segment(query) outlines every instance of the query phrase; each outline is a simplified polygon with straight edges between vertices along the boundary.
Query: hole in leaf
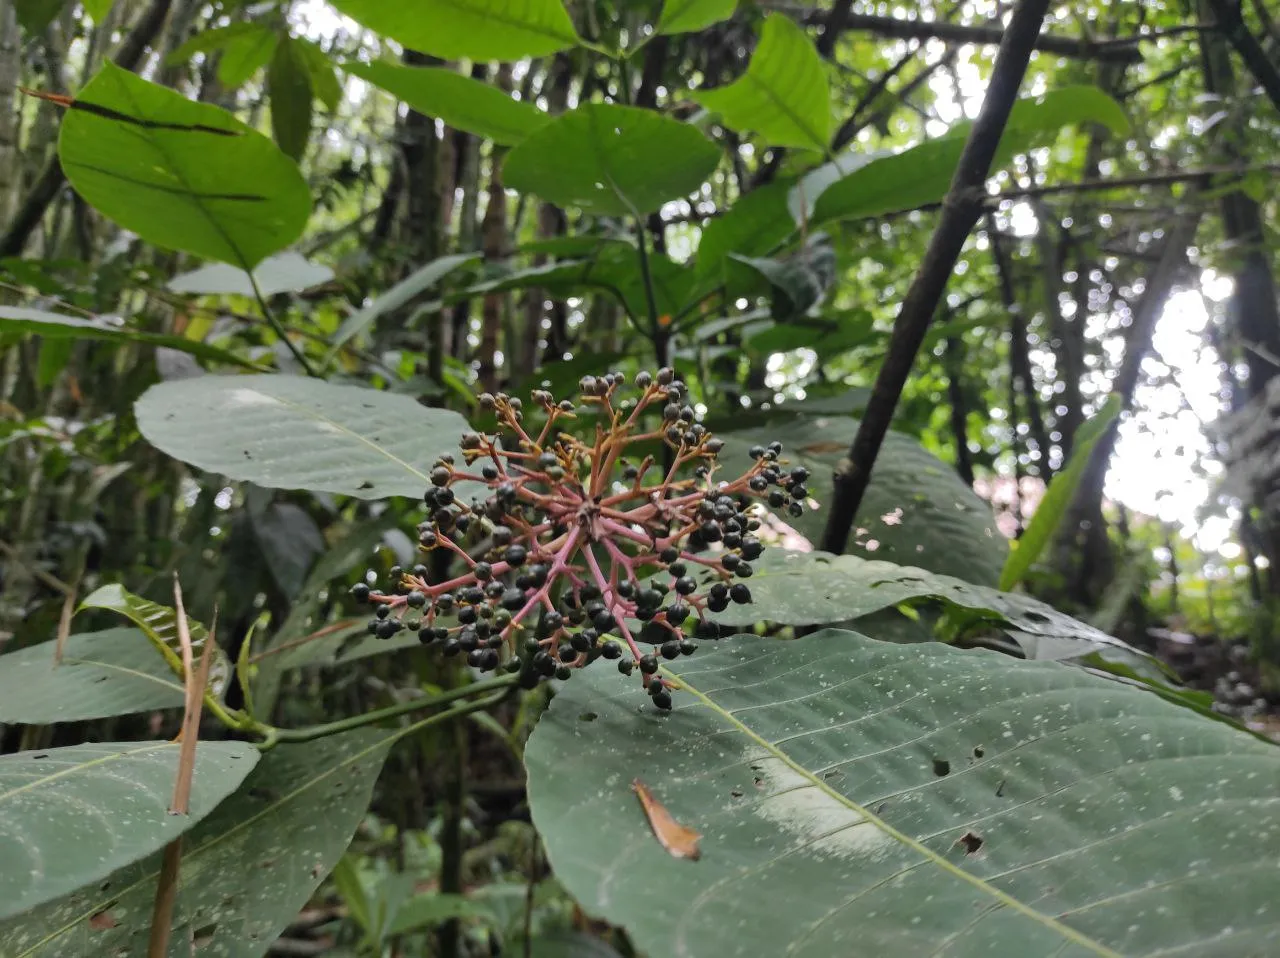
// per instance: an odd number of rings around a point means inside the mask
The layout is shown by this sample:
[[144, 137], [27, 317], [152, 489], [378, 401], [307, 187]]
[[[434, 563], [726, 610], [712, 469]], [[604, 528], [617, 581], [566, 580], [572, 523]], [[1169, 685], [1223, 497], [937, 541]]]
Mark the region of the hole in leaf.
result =
[[590, 711], [584, 711], [578, 717], [579, 721], [588, 722], [592, 722], [598, 719], [598, 714]]
[[764, 780], [758, 776], [753, 778], [753, 785], [757, 788], [762, 788], [764, 784]]
[[985, 753], [984, 747], [979, 745], [974, 747], [972, 753], [975, 758], [980, 758], [984, 757]]
[[941, 777], [950, 774], [950, 765], [948, 761], [934, 757], [932, 764], [934, 775]]
[[370, 480], [364, 480], [358, 485], [358, 489], [363, 490], [371, 489], [374, 485]]
[[731, 797], [736, 798], [741, 798], [744, 794], [742, 790], [738, 789], [731, 789]]
[[970, 855], [975, 853], [984, 846], [984, 839], [979, 835], [971, 831], [968, 831], [956, 841], [955, 845], [963, 847], [966, 855]]
[[199, 947], [208, 942], [215, 934], [217, 927], [216, 923], [212, 923], [193, 930], [194, 946]]
[[823, 776], [824, 781], [830, 781], [842, 779], [845, 773], [833, 770], [824, 773]]
[[36, 760], [41, 759], [48, 759], [48, 753], [40, 753], [31, 756], [31, 758]]
[[1007, 780], [1002, 779], [997, 788], [995, 793], [996, 797], [1002, 797], [1005, 786]]

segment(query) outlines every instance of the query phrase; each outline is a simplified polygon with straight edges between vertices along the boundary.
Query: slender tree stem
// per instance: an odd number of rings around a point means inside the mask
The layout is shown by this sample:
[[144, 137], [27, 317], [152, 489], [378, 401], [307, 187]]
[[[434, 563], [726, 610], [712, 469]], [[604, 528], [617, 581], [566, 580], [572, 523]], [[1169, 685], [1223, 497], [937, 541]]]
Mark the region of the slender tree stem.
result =
[[[420, 697], [385, 708], [335, 721], [300, 729], [267, 729], [267, 739], [258, 747], [264, 751], [280, 743], [299, 743], [330, 736], [390, 719], [411, 712], [442, 705], [461, 699], [468, 699], [498, 690], [503, 695], [516, 686], [518, 675], [507, 674], [447, 691], [439, 695]], [[441, 717], [466, 714], [491, 704], [496, 698], [490, 696], [476, 701], [471, 701], [440, 714]]]
[[1039, 34], [1049, 0], [1023, 0], [1015, 8], [999, 48], [982, 108], [968, 137], [923, 262], [905, 298], [893, 330], [887, 354], [877, 376], [867, 409], [848, 454], [836, 468], [833, 501], [820, 547], [829, 552], [842, 553], [903, 388], [954, 267], [968, 237], [983, 211], [984, 200], [981, 192]]
[[263, 316], [308, 376], [315, 378], [324, 378], [321, 374], [312, 366], [302, 351], [289, 337], [284, 327], [269, 307], [256, 279], [251, 270], [246, 270], [248, 276], [258, 304]]

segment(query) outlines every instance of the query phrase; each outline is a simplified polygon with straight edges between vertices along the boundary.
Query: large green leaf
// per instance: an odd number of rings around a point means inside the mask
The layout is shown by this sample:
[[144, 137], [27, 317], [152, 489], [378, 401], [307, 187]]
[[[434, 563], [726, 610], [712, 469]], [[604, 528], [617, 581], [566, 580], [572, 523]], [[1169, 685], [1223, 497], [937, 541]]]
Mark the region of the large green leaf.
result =
[[[803, 180], [807, 203], [814, 207], [813, 225], [846, 217], [869, 217], [897, 210], [914, 208], [941, 201], [948, 188], [972, 123], [963, 122], [950, 129], [946, 135], [891, 156], [875, 159], [858, 167], [847, 176], [833, 181], [825, 170], [815, 171]], [[1064, 127], [1089, 122], [1099, 123], [1118, 134], [1129, 127], [1121, 107], [1101, 90], [1091, 86], [1069, 86], [1036, 97], [1019, 99], [1014, 105], [992, 164], [993, 170], [1007, 164], [1014, 155], [1052, 144]]]
[[460, 267], [477, 259], [480, 254], [472, 253], [459, 253], [439, 257], [423, 265], [372, 302], [346, 319], [333, 336], [326, 361], [331, 360], [345, 343], [371, 326], [384, 314], [400, 308], [429, 290], [447, 275]]
[[588, 103], [553, 120], [512, 150], [503, 167], [508, 187], [532, 193], [560, 206], [577, 207], [589, 214], [619, 216], [650, 213], [667, 201], [695, 192], [718, 165], [721, 151], [696, 128], [653, 111], [608, 104]]
[[395, 4], [382, 0], [331, 0], [337, 9], [375, 31], [414, 49], [445, 59], [499, 60], [503, 61], [548, 55], [578, 44], [580, 40], [566, 11], [560, 0], [404, 0]]
[[[280, 746], [267, 753], [239, 790], [185, 837], [170, 958], [190, 958], [190, 936], [199, 931], [199, 958], [255, 958], [264, 954], [286, 925], [291, 922], [344, 851], [365, 810], [388, 747], [402, 732], [364, 729], [300, 746]], [[144, 956], [159, 867], [158, 856], [117, 871], [108, 879], [0, 925], [5, 958], [102, 958], [107, 955]]]
[[168, 812], [177, 774], [180, 744], [168, 742], [86, 744], [42, 752], [22, 752], [0, 757], [0, 919], [24, 912], [105, 876], [156, 851], [206, 816], [239, 785], [257, 763], [259, 752], [251, 744], [238, 742], [198, 742], [188, 814], [174, 815]]
[[[976, 495], [953, 470], [908, 436], [890, 431], [876, 461], [869, 486], [860, 505], [847, 551], [851, 554], [914, 566], [988, 586], [998, 583], [1008, 544], [998, 531], [990, 505]], [[749, 464], [749, 446], [778, 439], [784, 443], [783, 458], [793, 465], [805, 465], [812, 475], [806, 484], [818, 505], [798, 519], [785, 519], [813, 542], [821, 537], [832, 496], [834, 468], [847, 451], [859, 425], [853, 418], [821, 416], [720, 434], [727, 444], [720, 458], [726, 476], [739, 475]]]
[[456, 412], [422, 406], [408, 396], [287, 376], [209, 376], [154, 385], [136, 402], [135, 411], [141, 433], [162, 451], [200, 468], [267, 487], [333, 492], [370, 500], [399, 494], [417, 498], [426, 490], [431, 463], [447, 452], [454, 451], [468, 423]]
[[[173, 673], [181, 678], [183, 674], [181, 644], [178, 634], [178, 618], [173, 608], [161, 605], [128, 592], [121, 585], [114, 583], [99, 587], [82, 601], [78, 610], [97, 609], [112, 611], [127, 618], [140, 628], [153, 647], [168, 664]], [[231, 673], [230, 660], [201, 623], [188, 617], [187, 624], [194, 662], [199, 662], [206, 640], [215, 642], [209, 669], [208, 690], [215, 698], [224, 695]]]
[[69, 636], [64, 645], [62, 663], [54, 665], [54, 641], [42, 643], [0, 656], [0, 722], [34, 724], [81, 721], [159, 709], [180, 708], [184, 703], [183, 687], [164, 660], [137, 629], [122, 628]]
[[673, 34], [696, 32], [732, 16], [736, 8], [737, 0], [664, 0], [657, 27], [658, 33]]
[[[1265, 955], [1274, 952], [1280, 869], [1280, 750], [1128, 686], [1066, 666], [936, 645], [894, 645], [849, 632], [825, 631], [793, 643], [743, 635], [667, 667], [681, 684], [671, 714], [658, 714], [636, 681], [608, 669], [589, 669], [567, 684], [540, 721], [525, 753], [533, 817], [556, 874], [587, 912], [627, 927], [639, 951], [655, 955], [708, 956], [739, 954], [807, 956], [1019, 956]], [[700, 861], [676, 860], [658, 846], [630, 789], [638, 777], [678, 821], [702, 834]]]
[[733, 605], [712, 618], [725, 625], [744, 626], [763, 620], [798, 626], [848, 622], [898, 605], [940, 602], [963, 624], [983, 623], [1004, 626], [1023, 645], [1028, 658], [1047, 659], [1077, 658], [1105, 649], [1120, 649], [1141, 659], [1144, 655], [1122, 642], [1029, 596], [1010, 593], [921, 569], [847, 555], [837, 556], [823, 552], [793, 552], [774, 548], [766, 551], [748, 583], [754, 601], [748, 605]]
[[301, 233], [310, 213], [310, 193], [296, 165], [265, 137], [216, 106], [196, 102], [108, 63], [83, 89], [63, 122], [58, 149], [63, 170], [74, 189], [106, 216], [154, 244], [251, 269], [271, 253], [292, 243]]
[[42, 310], [20, 307], [0, 306], [0, 333], [17, 332], [37, 334], [48, 339], [85, 339], [115, 342], [131, 342], [177, 350], [210, 361], [256, 369], [261, 368], [250, 361], [220, 348], [180, 336], [153, 333], [124, 327], [106, 325], [94, 320], [62, 315]]
[[732, 84], [722, 88], [694, 91], [692, 98], [709, 110], [719, 114], [726, 125], [734, 129], [753, 132], [767, 145], [790, 146], [825, 152], [830, 138], [831, 113], [829, 84], [821, 58], [802, 28], [785, 14], [772, 14], [765, 21], [760, 42], [744, 75]]
[[406, 66], [382, 61], [369, 62], [347, 61], [341, 65], [344, 70], [381, 88], [420, 113], [441, 119], [451, 127], [487, 138], [500, 145], [513, 145], [522, 141], [549, 121], [550, 117], [530, 103], [516, 100], [500, 89], [447, 68]]
[[1007, 591], [1017, 586], [1051, 541], [1071, 505], [1076, 490], [1092, 456], [1093, 449], [1108, 431], [1122, 410], [1122, 399], [1119, 394], [1112, 394], [1097, 414], [1078, 430], [1069, 460], [1064, 468], [1054, 476], [1037, 506], [1034, 514], [1019, 540], [1015, 542], [1002, 570], [999, 587]]
[[252, 279], [244, 270], [221, 263], [210, 264], [177, 276], [168, 282], [167, 287], [170, 291], [188, 294], [254, 296], [253, 282], [264, 296], [271, 296], [279, 293], [300, 291], [332, 280], [335, 274], [329, 267], [312, 263], [295, 251], [288, 251], [268, 257], [253, 270]]

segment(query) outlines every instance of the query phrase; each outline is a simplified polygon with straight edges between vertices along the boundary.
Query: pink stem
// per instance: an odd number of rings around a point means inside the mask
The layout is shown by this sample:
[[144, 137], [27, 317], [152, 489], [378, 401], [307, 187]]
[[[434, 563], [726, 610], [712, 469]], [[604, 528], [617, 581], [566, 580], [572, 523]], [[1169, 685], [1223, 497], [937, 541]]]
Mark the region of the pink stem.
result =
[[511, 632], [532, 609], [548, 598], [549, 591], [559, 574], [566, 569], [567, 562], [578, 544], [582, 531], [578, 526], [568, 533], [555, 556], [544, 585], [535, 592], [521, 609], [513, 616], [512, 620], [501, 633], [504, 640], [508, 639]]
[[613, 615], [637, 662], [642, 657], [639, 649], [625, 623], [626, 610], [621, 604], [615, 593], [610, 589], [594, 555], [590, 548], [585, 548], [583, 552], [597, 586], [601, 589], [603, 597], [610, 606], [610, 611]]

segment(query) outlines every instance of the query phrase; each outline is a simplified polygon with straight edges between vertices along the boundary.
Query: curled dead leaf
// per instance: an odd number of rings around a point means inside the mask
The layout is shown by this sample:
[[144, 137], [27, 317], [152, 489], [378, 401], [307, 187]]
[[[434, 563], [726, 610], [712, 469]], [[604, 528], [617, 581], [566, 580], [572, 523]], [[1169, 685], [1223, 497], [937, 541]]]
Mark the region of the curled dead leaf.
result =
[[665, 850], [674, 857], [692, 860], [700, 858], [699, 833], [677, 822], [668, 810], [656, 799], [651, 790], [638, 779], [632, 782], [632, 788], [638, 796], [653, 833]]

